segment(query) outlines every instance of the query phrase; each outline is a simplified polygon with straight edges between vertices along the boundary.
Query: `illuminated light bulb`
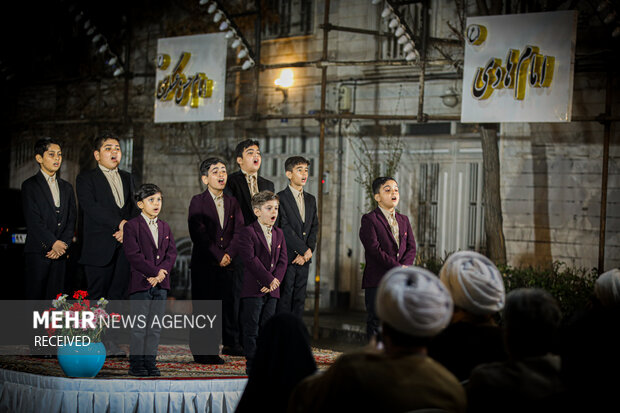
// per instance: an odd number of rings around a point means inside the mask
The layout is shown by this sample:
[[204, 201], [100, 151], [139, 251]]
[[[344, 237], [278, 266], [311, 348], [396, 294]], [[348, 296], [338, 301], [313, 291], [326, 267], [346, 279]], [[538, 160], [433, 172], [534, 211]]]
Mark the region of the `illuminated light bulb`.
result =
[[242, 48], [238, 54], [237, 57], [240, 59], [242, 59], [248, 56], [248, 50], [246, 48]]
[[79, 22], [83, 17], [84, 16], [82, 12], [80, 12], [75, 18], [75, 22]]
[[398, 27], [395, 32], [395, 36], [398, 37], [403, 36], [401, 35], [405, 34], [405, 30], [403, 26], [402, 25]]
[[107, 64], [111, 66], [115, 65], [116, 64], [118, 60], [116, 56], [114, 56], [108, 60]]
[[409, 37], [407, 35], [403, 35], [399, 37], [397, 41], [398, 44], [404, 44], [408, 42], [409, 41]]
[[392, 9], [389, 7], [387, 7], [382, 11], [381, 16], [383, 19], [388, 18], [392, 13]]
[[214, 23], [218, 23], [224, 16], [224, 14], [220, 11], [218, 11], [214, 16], [213, 21]]
[[210, 4], [207, 10], [208, 13], [210, 14], [214, 13], [217, 9], [217, 3], [214, 2]]
[[97, 29], [93, 26], [89, 28], [86, 34], [89, 36], [93, 35]]
[[231, 47], [232, 48], [234, 49], [240, 46], [242, 42], [241, 38], [238, 38], [238, 37], [232, 42]]
[[396, 29], [400, 24], [399, 20], [397, 18], [393, 18], [389, 23], [389, 28], [394, 29]]
[[93, 37], [92, 41], [93, 43], [97, 43], [102, 37], [102, 35], [101, 34], [97, 34]]
[[288, 68], [287, 69], [283, 69], [281, 73], [279, 78], [275, 79], [274, 84], [279, 87], [284, 88], [288, 88], [292, 86], [294, 82], [294, 77], [293, 70]]
[[228, 21], [224, 21], [220, 24], [219, 29], [220, 31], [224, 31], [224, 30], [228, 29], [229, 25], [229, 23]]
[[374, 5], [376, 5], [383, 1], [384, 0], [373, 0], [370, 2]]
[[229, 39], [233, 38], [236, 34], [235, 30], [232, 29], [230, 30], [225, 34], [225, 38], [228, 39]]
[[124, 71], [123, 68], [117, 68], [113, 73], [113, 74], [115, 77], [120, 75], [125, 72]]
[[408, 53], [414, 50], [415, 45], [412, 40], [411, 42], [406, 44], [403, 49], [404, 53]]
[[204, 5], [208, 3], [210, 1], [208, 0], [199, 0], [199, 4], [202, 5]]
[[246, 70], [254, 66], [255, 64], [254, 60], [250, 59], [249, 59], [245, 61], [242, 66], [242, 70]]
[[84, 24], [84, 28], [85, 30], [88, 29], [91, 25], [91, 24], [90, 20], [87, 20]]
[[108, 48], [107, 44], [103, 44], [103, 45], [99, 47], [98, 52], [99, 53], [104, 53], [107, 49]]

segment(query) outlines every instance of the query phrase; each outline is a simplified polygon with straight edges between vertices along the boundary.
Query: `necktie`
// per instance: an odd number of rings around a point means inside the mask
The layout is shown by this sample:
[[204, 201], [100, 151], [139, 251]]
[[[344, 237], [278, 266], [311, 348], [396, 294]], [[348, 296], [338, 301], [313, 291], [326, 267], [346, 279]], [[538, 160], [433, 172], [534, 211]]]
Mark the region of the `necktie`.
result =
[[123, 188], [121, 180], [117, 169], [109, 171], [110, 176], [110, 180], [112, 189], [116, 204], [120, 208], [122, 208], [124, 204], [124, 199]]
[[392, 233], [397, 244], [399, 247], [399, 230], [398, 225], [393, 212], [389, 216], [389, 224], [391, 228]]
[[214, 200], [215, 202], [217, 212], [221, 228], [223, 228], [224, 224], [224, 212], [223, 197], [221, 194], [220, 196], [216, 196]]
[[50, 188], [52, 194], [55, 207], [58, 208], [60, 207], [60, 198], [59, 189], [54, 176], [48, 178], [48, 184]]
[[149, 219], [148, 222], [149, 228], [152, 234], [154, 241], [156, 247], [158, 247], [158, 233], [157, 220], [155, 219]]
[[296, 200], [300, 215], [302, 222], [305, 222], [305, 206], [304, 202], [303, 191], [300, 191], [297, 196]]
[[272, 237], [272, 233], [271, 228], [272, 227], [268, 228], [265, 235], [266, 237], [267, 242], [269, 249], [270, 253], [271, 251]]
[[257, 193], [259, 192], [257, 184], [257, 180], [256, 175], [249, 175], [250, 181], [250, 188], [251, 196], [253, 196]]

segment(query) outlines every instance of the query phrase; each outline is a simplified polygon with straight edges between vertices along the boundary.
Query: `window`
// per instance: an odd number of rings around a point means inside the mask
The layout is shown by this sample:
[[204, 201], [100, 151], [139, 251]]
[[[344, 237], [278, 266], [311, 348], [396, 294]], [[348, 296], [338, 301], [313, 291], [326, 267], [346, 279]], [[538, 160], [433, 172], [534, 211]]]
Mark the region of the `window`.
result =
[[275, 16], [267, 24], [263, 32], [263, 39], [269, 39], [299, 36], [310, 34], [313, 32], [313, 0], [268, 0], [269, 9], [273, 11]]
[[437, 244], [437, 217], [438, 205], [439, 163], [422, 163], [420, 166], [420, 178], [418, 198], [418, 235], [419, 255], [424, 258], [435, 257]]

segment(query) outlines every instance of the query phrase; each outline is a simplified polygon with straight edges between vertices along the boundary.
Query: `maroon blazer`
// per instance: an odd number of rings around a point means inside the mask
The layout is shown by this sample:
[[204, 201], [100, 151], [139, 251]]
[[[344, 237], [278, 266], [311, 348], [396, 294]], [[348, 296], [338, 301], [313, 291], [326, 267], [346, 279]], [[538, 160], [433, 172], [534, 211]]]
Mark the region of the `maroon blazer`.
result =
[[379, 208], [376, 209], [362, 216], [359, 237], [365, 249], [365, 258], [366, 262], [362, 282], [362, 288], [369, 288], [378, 287], [380, 281], [384, 274], [392, 268], [404, 265], [413, 265], [416, 254], [416, 244], [411, 225], [407, 216], [396, 212], [395, 217], [399, 227], [399, 247], [397, 245], [387, 220]]
[[170, 275], [177, 256], [177, 249], [169, 225], [158, 218], [158, 247], [156, 247], [150, 230], [144, 218], [140, 215], [128, 221], [123, 227], [123, 246], [126, 257], [130, 264], [131, 270], [129, 289], [129, 294], [142, 291], [148, 291], [151, 287], [146, 278], [157, 276], [160, 269], [166, 270], [168, 274], [159, 286], [165, 289], [170, 290]]
[[[244, 275], [241, 293], [240, 297], [261, 297], [266, 294], [259, 291], [263, 287], [268, 287], [275, 277], [281, 282], [284, 277], [287, 266], [287, 256], [286, 245], [283, 232], [280, 228], [272, 227], [272, 247], [270, 252], [260, 224], [256, 221], [242, 229], [238, 245], [240, 256], [244, 262]], [[273, 297], [280, 298], [280, 290], [277, 288], [269, 294]]]
[[234, 197], [224, 194], [224, 228], [221, 227], [215, 203], [211, 194], [207, 189], [202, 193], [194, 196], [190, 202], [188, 218], [189, 231], [193, 246], [190, 268], [196, 271], [200, 271], [208, 266], [219, 266], [224, 254], [228, 254], [232, 259], [235, 255], [234, 243], [244, 225], [244, 219], [239, 205]]

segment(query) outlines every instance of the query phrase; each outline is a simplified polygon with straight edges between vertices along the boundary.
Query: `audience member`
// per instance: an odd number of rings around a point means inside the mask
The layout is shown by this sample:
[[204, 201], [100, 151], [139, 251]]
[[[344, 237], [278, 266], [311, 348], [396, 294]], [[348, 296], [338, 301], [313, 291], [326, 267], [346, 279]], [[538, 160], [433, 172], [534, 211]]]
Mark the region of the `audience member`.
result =
[[448, 369], [461, 381], [468, 379], [473, 368], [479, 364], [497, 361], [503, 361], [507, 358], [504, 348], [502, 331], [493, 318], [503, 308], [505, 301], [505, 292], [502, 276], [495, 265], [486, 257], [473, 251], [462, 251], [453, 254], [445, 261], [440, 273], [440, 280], [451, 293], [455, 305], [451, 324], [434, 339], [429, 347], [429, 355]]
[[466, 386], [469, 412], [519, 412], [548, 411], [564, 388], [560, 376], [560, 357], [550, 353], [555, 343], [556, 333], [561, 320], [560, 308], [554, 298], [544, 290], [527, 288], [514, 290], [508, 294], [504, 311], [504, 330], [506, 347], [509, 357], [509, 361], [483, 364], [474, 369]]
[[237, 413], [256, 411], [262, 405], [268, 401], [269, 411], [273, 413], [286, 411], [289, 397], [294, 387], [303, 379], [316, 371], [316, 364], [310, 348], [308, 333], [301, 319], [290, 312], [276, 314], [266, 323], [257, 340], [257, 348], [253, 368], [250, 373], [246, 387], [236, 410]]
[[376, 300], [376, 308], [381, 324], [384, 350], [372, 349], [343, 355], [323, 374], [305, 379], [295, 390], [289, 402], [289, 412], [399, 412], [427, 408], [443, 409], [450, 412], [464, 412], [466, 405], [465, 392], [455, 376], [427, 355], [427, 346], [432, 337], [448, 325], [452, 314], [453, 304], [449, 293], [436, 276], [424, 269], [416, 267], [397, 267], [386, 273], [379, 285]]
[[570, 406], [592, 411], [602, 411], [617, 403], [615, 399], [615, 392], [620, 386], [618, 375], [620, 368], [620, 329], [620, 269], [613, 269], [601, 275], [595, 283], [594, 292], [590, 307], [575, 314], [567, 324], [563, 332], [561, 343], [562, 369], [568, 391], [567, 399]]

